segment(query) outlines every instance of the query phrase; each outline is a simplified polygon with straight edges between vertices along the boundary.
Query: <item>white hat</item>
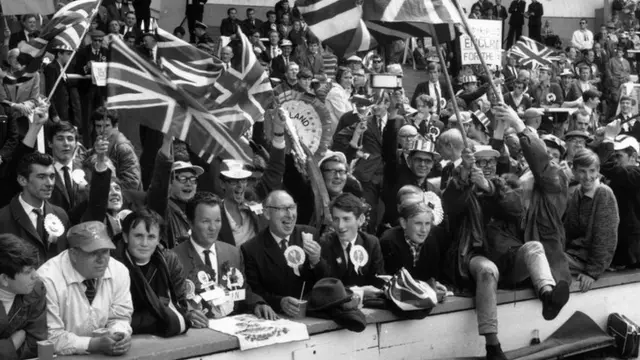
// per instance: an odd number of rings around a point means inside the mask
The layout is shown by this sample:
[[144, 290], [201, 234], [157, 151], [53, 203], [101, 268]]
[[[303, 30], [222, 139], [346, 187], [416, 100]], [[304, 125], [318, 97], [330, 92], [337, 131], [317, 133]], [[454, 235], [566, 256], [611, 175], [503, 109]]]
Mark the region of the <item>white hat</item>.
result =
[[479, 156], [486, 157], [499, 157], [500, 153], [489, 145], [475, 145], [475, 146], [474, 156], [481, 157]]
[[346, 167], [347, 163], [347, 160], [345, 155], [341, 152], [336, 152], [329, 150], [327, 150], [325, 154], [322, 158], [318, 163], [318, 168], [322, 168], [323, 163], [329, 160], [337, 161], [344, 164]]
[[200, 176], [204, 173], [204, 169], [202, 167], [194, 165], [190, 162], [179, 161], [175, 161], [172, 165], [171, 170], [173, 172], [188, 170], [194, 171], [196, 174], [196, 176]]
[[357, 62], [362, 63], [362, 59], [358, 56], [357, 55], [353, 55], [348, 58], [347, 57], [347, 62]]
[[630, 147], [634, 149], [636, 153], [640, 153], [640, 146], [638, 142], [633, 136], [627, 135], [619, 135], [615, 138], [614, 145], [614, 150], [624, 150]]
[[[472, 121], [471, 113], [467, 111], [460, 111], [460, 116], [463, 124], [466, 124]], [[454, 114], [450, 116], [449, 121], [450, 122], [457, 122], [457, 118], [455, 114]]]
[[246, 179], [252, 176], [252, 172], [251, 171], [244, 169], [244, 162], [240, 160], [229, 159], [222, 162], [227, 166], [227, 170], [222, 170], [220, 173], [227, 178], [234, 179]]
[[281, 42], [280, 47], [283, 47], [287, 46], [292, 47], [293, 45], [293, 44], [290, 40], [286, 39], [283, 39]]
[[403, 70], [401, 65], [399, 64], [391, 64], [387, 66], [387, 72], [390, 74], [399, 75], [403, 75]]

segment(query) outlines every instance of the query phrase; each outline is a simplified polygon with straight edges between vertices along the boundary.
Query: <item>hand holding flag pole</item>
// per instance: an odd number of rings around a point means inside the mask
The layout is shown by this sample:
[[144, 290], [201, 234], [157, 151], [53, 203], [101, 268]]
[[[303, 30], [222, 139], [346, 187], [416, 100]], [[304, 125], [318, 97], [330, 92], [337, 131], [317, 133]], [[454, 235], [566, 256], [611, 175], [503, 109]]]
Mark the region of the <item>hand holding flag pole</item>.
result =
[[[48, 101], [50, 101], [58, 86], [61, 80], [66, 72], [77, 52], [75, 48], [70, 57], [69, 60], [62, 69], [47, 98]], [[91, 23], [97, 14], [100, 7], [102, 3], [102, 0], [99, 0], [91, 15], [88, 20], [88, 25], [83, 31], [82, 36], [80, 36], [81, 41], [85, 37], [88, 31], [91, 27]]]

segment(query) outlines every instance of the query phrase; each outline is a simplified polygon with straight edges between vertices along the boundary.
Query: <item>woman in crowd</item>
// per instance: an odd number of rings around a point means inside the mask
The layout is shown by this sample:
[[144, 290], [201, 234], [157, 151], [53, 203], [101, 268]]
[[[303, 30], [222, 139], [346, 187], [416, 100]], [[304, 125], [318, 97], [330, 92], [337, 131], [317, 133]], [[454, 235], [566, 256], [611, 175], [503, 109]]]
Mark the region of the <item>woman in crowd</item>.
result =
[[192, 326], [198, 328], [206, 327], [208, 322], [204, 314], [196, 310], [189, 311], [187, 303], [187, 288], [183, 268], [177, 256], [172, 252], [164, 250], [160, 244], [160, 234], [162, 233], [163, 221], [160, 215], [149, 209], [142, 209], [128, 215], [123, 222], [123, 242], [119, 243], [115, 257], [128, 268], [131, 279], [131, 293], [134, 309], [131, 326], [134, 334], [151, 334], [166, 337], [174, 336], [185, 333]]
[[415, 114], [406, 117], [406, 123], [414, 126], [418, 129], [418, 133], [423, 137], [427, 137], [430, 131], [436, 131], [430, 128], [434, 127], [438, 129], [437, 135], [444, 130], [444, 123], [437, 119], [437, 116], [432, 116], [432, 113], [435, 113], [436, 106], [440, 105], [435, 103], [435, 99], [426, 94], [421, 94], [416, 99], [416, 107], [417, 111]]
[[353, 91], [353, 75], [351, 69], [344, 67], [338, 69], [336, 76], [336, 80], [327, 94], [325, 104], [329, 111], [332, 121], [331, 135], [335, 132], [340, 119], [345, 113], [353, 111], [353, 107], [350, 101], [350, 98]]
[[565, 215], [565, 226], [567, 237], [566, 254], [570, 269], [573, 275], [577, 275], [577, 279], [583, 292], [588, 291], [592, 285], [610, 265], [614, 255], [617, 244], [619, 218], [617, 201], [612, 190], [606, 185], [600, 182], [600, 161], [597, 155], [590, 150], [584, 148], [577, 151], [574, 157], [572, 166], [574, 177], [580, 183], [569, 201]]

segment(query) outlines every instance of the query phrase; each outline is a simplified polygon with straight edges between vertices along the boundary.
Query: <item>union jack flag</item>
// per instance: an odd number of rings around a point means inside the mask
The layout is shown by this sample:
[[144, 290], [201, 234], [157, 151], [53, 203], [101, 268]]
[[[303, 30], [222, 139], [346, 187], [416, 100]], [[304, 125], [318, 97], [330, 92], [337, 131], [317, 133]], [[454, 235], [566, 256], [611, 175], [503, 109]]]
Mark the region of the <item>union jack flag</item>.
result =
[[525, 36], [521, 36], [520, 40], [509, 50], [508, 57], [515, 58], [520, 66], [531, 69], [536, 69], [537, 67], [545, 65], [546, 66], [553, 67], [553, 61], [559, 60], [558, 52], [532, 39]]
[[372, 36], [362, 18], [362, 6], [358, 4], [358, 1], [350, 0], [297, 0], [296, 5], [312, 33], [324, 44], [328, 45], [333, 51], [336, 56], [341, 57], [374, 48], [377, 44], [375, 40]]
[[220, 60], [184, 41], [176, 37], [172, 34], [160, 28], [157, 28], [158, 45], [157, 56], [160, 60], [161, 67], [166, 76], [176, 85], [179, 86], [197, 100], [204, 100], [210, 92], [212, 87], [224, 69]]
[[243, 119], [247, 121], [238, 121], [234, 124], [227, 123], [236, 133], [236, 129], [242, 133], [255, 122], [262, 121], [265, 112], [264, 105], [271, 102], [273, 95], [273, 90], [268, 76], [264, 68], [258, 61], [253, 51], [253, 47], [245, 35], [240, 30], [238, 34], [241, 39], [242, 47], [241, 53], [233, 58], [231, 66], [217, 79], [209, 99], [214, 100], [212, 105], [205, 104], [205, 108], [231, 111], [235, 109], [239, 120]]
[[120, 38], [115, 38], [111, 45], [111, 59], [108, 66], [107, 84], [108, 88], [107, 108], [119, 110], [123, 116], [136, 120], [144, 125], [175, 137], [187, 142], [195, 153], [209, 163], [217, 156], [242, 160], [248, 162], [252, 161], [248, 146], [237, 141], [241, 134], [231, 130], [184, 90], [175, 84], [156, 66], [131, 49]]
[[67, 29], [61, 34], [56, 37], [56, 40], [72, 49], [78, 49], [84, 36], [88, 30], [92, 21], [98, 10], [103, 0], [76, 0], [62, 7], [53, 17], [53, 19], [72, 16], [80, 16], [83, 20], [71, 27]]

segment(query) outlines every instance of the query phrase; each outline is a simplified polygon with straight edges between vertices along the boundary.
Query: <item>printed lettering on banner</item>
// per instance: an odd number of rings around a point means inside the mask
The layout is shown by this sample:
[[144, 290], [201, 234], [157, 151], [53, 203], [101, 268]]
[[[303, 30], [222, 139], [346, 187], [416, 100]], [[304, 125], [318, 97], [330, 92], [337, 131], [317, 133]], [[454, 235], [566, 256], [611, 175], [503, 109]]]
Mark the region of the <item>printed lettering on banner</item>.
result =
[[[471, 34], [473, 35], [477, 43], [483, 58], [488, 65], [493, 65], [500, 66], [502, 62], [502, 21], [490, 20], [468, 19]], [[460, 36], [460, 49], [462, 64], [466, 65], [481, 64], [481, 61], [470, 37], [465, 33]]]

